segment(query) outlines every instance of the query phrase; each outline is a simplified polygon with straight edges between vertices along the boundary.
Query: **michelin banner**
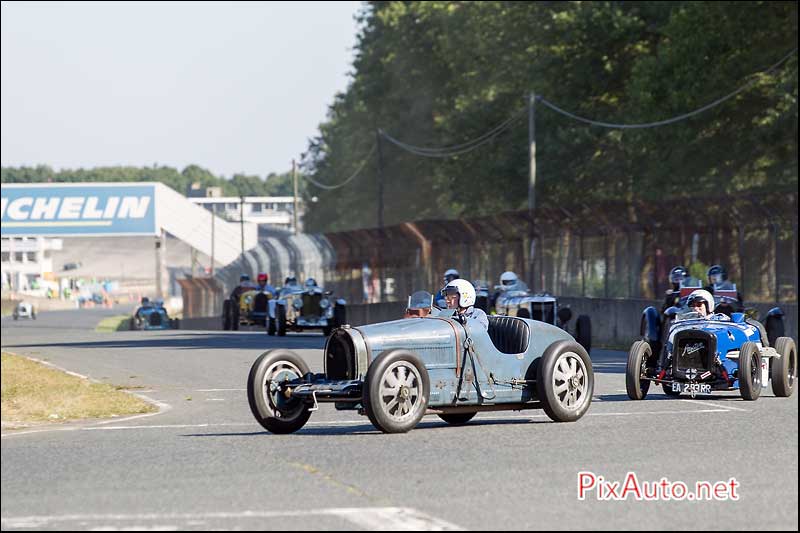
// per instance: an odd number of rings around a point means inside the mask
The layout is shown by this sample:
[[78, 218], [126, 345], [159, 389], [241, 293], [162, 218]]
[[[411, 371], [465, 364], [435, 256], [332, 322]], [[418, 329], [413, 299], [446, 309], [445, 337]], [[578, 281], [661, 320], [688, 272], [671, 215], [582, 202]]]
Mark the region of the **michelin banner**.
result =
[[109, 235], [153, 235], [157, 233], [154, 185], [65, 184], [2, 184], [2, 217], [0, 232], [4, 236], [18, 235], [22, 236]]

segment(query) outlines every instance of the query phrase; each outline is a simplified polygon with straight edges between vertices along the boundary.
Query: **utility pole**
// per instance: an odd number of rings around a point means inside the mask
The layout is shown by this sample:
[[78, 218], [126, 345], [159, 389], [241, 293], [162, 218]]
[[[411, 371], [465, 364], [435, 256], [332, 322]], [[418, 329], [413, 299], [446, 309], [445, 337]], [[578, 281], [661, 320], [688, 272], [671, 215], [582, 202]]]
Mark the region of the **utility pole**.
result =
[[383, 166], [383, 159], [381, 137], [381, 131], [379, 128], [376, 132], [376, 138], [378, 161], [377, 159], [378, 181], [378, 199], [377, 197], [378, 207], [377, 218], [378, 228], [382, 230], [384, 226], [384, 189]]
[[[528, 103], [529, 115], [529, 172], [528, 205], [529, 231], [530, 244], [529, 251], [530, 257], [529, 280], [533, 289], [536, 290], [537, 286], [534, 274], [534, 254], [537, 250], [533, 243], [535, 238], [535, 225], [534, 220], [535, 198], [536, 166], [535, 113], [535, 94], [531, 92]], [[543, 253], [543, 247], [540, 242], [538, 253]], [[539, 291], [543, 289], [544, 282], [542, 278], [539, 288]], [[542, 271], [539, 276], [543, 275]]]
[[211, 202], [211, 212], [212, 216], [211, 221], [211, 255], [210, 276], [213, 277], [214, 275], [215, 261], [215, 229], [216, 207], [216, 203]]
[[241, 245], [241, 254], [243, 259], [245, 250], [244, 239], [244, 219], [243, 214], [244, 196], [240, 196], [240, 223]]
[[535, 95], [532, 91], [529, 98], [529, 177], [528, 200], [528, 207], [529, 213], [532, 217], [535, 207], [535, 194], [536, 172], [536, 150], [535, 127]]
[[379, 240], [377, 254], [377, 267], [378, 272], [379, 288], [377, 297], [381, 302], [383, 297], [384, 287], [384, 276], [383, 253], [384, 237], [383, 233], [384, 225], [384, 187], [383, 164], [383, 158], [381, 138], [381, 130], [377, 128], [376, 133], [377, 152], [378, 158], [377, 162], [378, 178], [378, 213], [377, 213], [379, 233]]
[[298, 228], [298, 184], [296, 168], [296, 162], [293, 158], [292, 163], [292, 172], [294, 192], [294, 207], [293, 218], [294, 234], [297, 235], [299, 231]]

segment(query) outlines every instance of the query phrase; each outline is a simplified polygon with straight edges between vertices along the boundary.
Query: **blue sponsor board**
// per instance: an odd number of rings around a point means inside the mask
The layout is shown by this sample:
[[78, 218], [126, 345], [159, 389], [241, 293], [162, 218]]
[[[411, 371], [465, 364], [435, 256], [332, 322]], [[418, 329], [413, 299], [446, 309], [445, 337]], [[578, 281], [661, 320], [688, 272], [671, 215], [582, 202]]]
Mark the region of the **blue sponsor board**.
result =
[[108, 185], [86, 185], [64, 186], [60, 185], [30, 186], [4, 184], [2, 188], [2, 221], [0, 228], [3, 236], [14, 235], [42, 236], [53, 235], [156, 235], [155, 204], [155, 185], [112, 186]]

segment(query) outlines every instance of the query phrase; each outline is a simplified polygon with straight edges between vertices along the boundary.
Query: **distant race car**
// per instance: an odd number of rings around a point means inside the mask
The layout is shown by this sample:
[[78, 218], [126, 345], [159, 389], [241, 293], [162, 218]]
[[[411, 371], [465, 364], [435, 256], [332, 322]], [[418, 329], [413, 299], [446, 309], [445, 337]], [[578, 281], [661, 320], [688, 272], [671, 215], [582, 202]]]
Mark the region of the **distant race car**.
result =
[[660, 384], [667, 396], [692, 395], [707, 395], [715, 391], [738, 390], [745, 400], [756, 400], [771, 378], [773, 394], [779, 397], [789, 397], [793, 392], [797, 375], [796, 347], [793, 339], [780, 336], [772, 347], [768, 340], [763, 325], [738, 313], [732, 313], [732, 320], [723, 320], [725, 314], [706, 318], [695, 312], [679, 313], [672, 322], [660, 354], [647, 339], [636, 341], [630, 349], [626, 367], [626, 390], [630, 399], [641, 400], [646, 396], [652, 383]]
[[346, 323], [346, 301], [340, 298], [336, 299], [332, 298], [332, 291], [325, 291], [315, 284], [307, 284], [303, 286], [294, 284], [283, 287], [279, 292], [278, 298], [270, 301], [269, 308], [269, 315], [268, 334], [273, 335], [284, 336], [287, 331], [302, 331], [312, 329], [321, 329], [324, 335], [328, 336], [335, 328]]
[[20, 301], [15, 307], [13, 313], [13, 319], [17, 320], [21, 318], [29, 318], [35, 320], [37, 315], [34, 307], [30, 302]]
[[[439, 310], [431, 305], [432, 296], [411, 298], [410, 318], [358, 327], [344, 326], [336, 329], [328, 339], [324, 351], [324, 373], [312, 375], [304, 359], [290, 350], [270, 350], [258, 357], [251, 369], [247, 385], [249, 405], [256, 420], [271, 433], [292, 433], [303, 427], [321, 402], [334, 403], [336, 410], [352, 410], [366, 415], [376, 428], [386, 433], [406, 432], [414, 428], [425, 414], [435, 414], [451, 425], [465, 424], [480, 411], [514, 410], [542, 408], [553, 421], [566, 422], [579, 420], [591, 405], [594, 381], [591, 359], [584, 349], [564, 330], [542, 322], [514, 317], [490, 316], [488, 332], [477, 321], [461, 320], [450, 310]], [[428, 310], [419, 311], [426, 300]]]
[[269, 315], [269, 302], [274, 298], [273, 293], [269, 290], [264, 290], [257, 288], [249, 288], [240, 294], [238, 304], [230, 299], [226, 299], [223, 304], [223, 330], [238, 330], [240, 326], [255, 326], [266, 327]]
[[148, 304], [140, 306], [130, 319], [130, 330], [154, 330], [179, 329], [179, 321], [177, 318], [171, 319], [164, 307], [158, 304]]
[[[499, 292], [495, 304], [495, 309], [498, 314], [510, 316], [514, 315], [519, 317], [542, 321], [569, 331], [569, 324], [573, 312], [567, 307], [559, 308], [557, 298], [547, 293], [532, 294], [524, 282], [519, 281], [511, 288]], [[591, 321], [589, 315], [579, 315], [576, 321], [573, 334], [578, 343], [586, 349], [588, 354], [591, 350]]]

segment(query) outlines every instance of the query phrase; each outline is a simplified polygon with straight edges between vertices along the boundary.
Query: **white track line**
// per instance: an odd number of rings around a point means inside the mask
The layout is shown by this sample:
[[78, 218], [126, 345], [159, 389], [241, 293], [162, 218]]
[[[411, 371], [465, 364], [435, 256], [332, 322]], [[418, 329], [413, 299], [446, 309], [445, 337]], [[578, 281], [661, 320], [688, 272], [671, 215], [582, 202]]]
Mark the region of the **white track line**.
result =
[[454, 524], [432, 517], [414, 509], [393, 507], [369, 507], [365, 508], [331, 508], [296, 511], [253, 511], [198, 513], [98, 514], [80, 514], [56, 516], [38, 516], [2, 517], [2, 529], [19, 528], [51, 529], [54, 525], [77, 522], [98, 522], [98, 527], [109, 528], [109, 522], [130, 522], [145, 521], [174, 522], [168, 525], [160, 524], [156, 526], [160, 529], [173, 527], [175, 521], [184, 522], [202, 520], [262, 519], [305, 517], [310, 515], [325, 516], [337, 516], [367, 530], [396, 531], [401, 530], [446, 531], [460, 531], [464, 529]]
[[722, 405], [700, 398], [697, 399], [680, 399], [680, 401], [693, 403], [696, 405], [708, 405], [719, 408], [729, 410], [744, 412], [750, 412], [750, 410], [732, 406]]

